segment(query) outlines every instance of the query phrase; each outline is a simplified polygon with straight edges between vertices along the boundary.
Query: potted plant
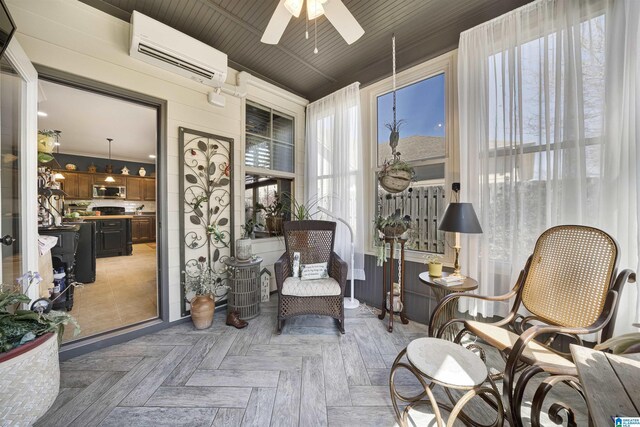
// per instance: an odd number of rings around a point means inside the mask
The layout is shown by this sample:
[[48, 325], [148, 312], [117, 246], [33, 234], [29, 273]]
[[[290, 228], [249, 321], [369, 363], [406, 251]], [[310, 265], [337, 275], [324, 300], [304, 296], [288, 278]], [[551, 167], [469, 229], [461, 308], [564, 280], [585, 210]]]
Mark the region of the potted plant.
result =
[[198, 258], [198, 274], [194, 276], [187, 276], [185, 283], [186, 293], [193, 292], [194, 294], [190, 301], [191, 311], [191, 317], [196, 329], [206, 329], [210, 327], [212, 323], [215, 309], [215, 292], [221, 282], [220, 276], [212, 270], [207, 261], [206, 257], [202, 256]]
[[388, 123], [385, 125], [390, 131], [390, 145], [392, 149], [393, 160], [385, 160], [378, 174], [378, 180], [383, 189], [391, 193], [398, 193], [403, 191], [408, 188], [414, 176], [414, 169], [407, 163], [400, 159], [401, 153], [396, 151], [399, 140], [401, 126], [404, 124], [404, 120], [395, 121], [395, 117], [393, 123]]
[[401, 214], [398, 208], [393, 214], [386, 217], [378, 216], [375, 222], [376, 229], [382, 233], [385, 237], [398, 238], [410, 228], [411, 222], [410, 216]]
[[429, 254], [425, 256], [425, 263], [428, 267], [429, 276], [438, 278], [442, 276], [443, 264], [443, 259], [441, 255], [433, 254]]
[[311, 200], [306, 204], [300, 202], [291, 194], [286, 193], [285, 196], [285, 200], [288, 200], [290, 203], [283, 205], [283, 212], [289, 214], [291, 220], [303, 221], [304, 220], [311, 220], [317, 212], [312, 213], [312, 211], [318, 203], [318, 200]]
[[[29, 272], [19, 279], [19, 286], [0, 285], [0, 376], [5, 386], [0, 391], [0, 407], [6, 409], [3, 413], [3, 419], [18, 424], [31, 425], [47, 411], [58, 395], [60, 380], [58, 350], [64, 331], [64, 326], [70, 323], [75, 326], [75, 335], [79, 334], [79, 327], [75, 319], [66, 312], [51, 310], [51, 301], [44, 299], [37, 300], [34, 304], [26, 294], [31, 286], [38, 286], [41, 280], [38, 273]], [[31, 306], [31, 310], [20, 309], [20, 305]], [[23, 402], [31, 402], [25, 406]], [[26, 287], [25, 294], [21, 291]]]
[[265, 219], [266, 227], [270, 234], [278, 235], [282, 235], [282, 227], [283, 219], [282, 215], [284, 206], [280, 199], [280, 195], [276, 192], [273, 202], [267, 206], [260, 203], [256, 203], [256, 211], [263, 211], [265, 214]]

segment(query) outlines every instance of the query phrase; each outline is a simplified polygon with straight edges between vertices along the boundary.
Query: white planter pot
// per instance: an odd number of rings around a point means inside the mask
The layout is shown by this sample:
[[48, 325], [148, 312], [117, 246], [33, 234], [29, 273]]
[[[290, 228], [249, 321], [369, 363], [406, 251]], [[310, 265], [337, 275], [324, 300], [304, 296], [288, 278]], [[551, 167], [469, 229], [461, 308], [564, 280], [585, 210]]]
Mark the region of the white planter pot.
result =
[[236, 248], [235, 255], [236, 259], [242, 261], [246, 261], [252, 258], [252, 242], [250, 238], [242, 238], [237, 240], [236, 241]]
[[19, 426], [31, 426], [49, 409], [58, 395], [60, 383], [60, 376], [57, 334], [46, 334], [29, 343], [25, 344], [6, 353], [0, 354], [0, 419], [4, 425]]

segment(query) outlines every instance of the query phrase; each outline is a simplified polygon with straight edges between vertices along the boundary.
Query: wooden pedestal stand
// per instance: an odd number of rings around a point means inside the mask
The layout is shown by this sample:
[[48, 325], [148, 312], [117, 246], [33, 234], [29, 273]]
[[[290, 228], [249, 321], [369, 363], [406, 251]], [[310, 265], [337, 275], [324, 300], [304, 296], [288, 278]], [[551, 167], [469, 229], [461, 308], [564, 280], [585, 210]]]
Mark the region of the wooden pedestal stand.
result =
[[[395, 275], [394, 264], [394, 242], [400, 244], [400, 258], [401, 266], [400, 268], [402, 273], [400, 279], [400, 293], [399, 297], [402, 304], [402, 310], [398, 313], [403, 324], [407, 324], [408, 320], [406, 317], [404, 291], [405, 269], [404, 246], [408, 239], [389, 237], [385, 237], [384, 242], [390, 244], [390, 255], [388, 260], [384, 263], [383, 268], [382, 299], [382, 309], [381, 313], [378, 317], [382, 320], [385, 316], [387, 311], [389, 311], [388, 331], [393, 333], [394, 311], [394, 297], [393, 286]], [[389, 291], [389, 310], [387, 310], [386, 303], [386, 298], [387, 288]]]

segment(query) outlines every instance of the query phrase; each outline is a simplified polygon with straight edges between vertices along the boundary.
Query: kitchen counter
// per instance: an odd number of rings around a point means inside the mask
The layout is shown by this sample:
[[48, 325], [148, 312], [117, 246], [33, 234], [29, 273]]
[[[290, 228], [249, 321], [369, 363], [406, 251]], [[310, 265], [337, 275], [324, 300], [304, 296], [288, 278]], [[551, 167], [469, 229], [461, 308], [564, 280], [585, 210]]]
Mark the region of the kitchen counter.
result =
[[133, 215], [102, 215], [98, 216], [80, 216], [79, 219], [90, 220], [103, 220], [124, 219], [131, 219], [135, 216]]

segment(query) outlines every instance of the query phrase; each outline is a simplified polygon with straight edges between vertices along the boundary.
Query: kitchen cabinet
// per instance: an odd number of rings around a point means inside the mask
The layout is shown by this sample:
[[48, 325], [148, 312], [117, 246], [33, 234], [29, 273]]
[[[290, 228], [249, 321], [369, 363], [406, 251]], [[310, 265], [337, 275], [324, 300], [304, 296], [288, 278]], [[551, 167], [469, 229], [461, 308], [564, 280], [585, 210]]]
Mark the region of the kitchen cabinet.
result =
[[96, 224], [96, 256], [99, 258], [104, 257], [130, 255], [132, 254], [132, 240], [131, 219], [110, 219], [107, 217], [103, 219], [92, 219]]
[[78, 188], [78, 174], [74, 172], [61, 171], [61, 172], [65, 178], [61, 183], [61, 188], [66, 194], [66, 199], [79, 199]]
[[144, 200], [145, 178], [128, 176], [126, 180], [126, 187], [127, 195], [126, 199], [134, 201], [140, 201]]
[[144, 199], [142, 200], [149, 201], [155, 201], [156, 199], [156, 182], [155, 178], [145, 178], [144, 181]]
[[154, 215], [141, 215], [139, 216], [134, 216], [132, 220], [132, 239], [133, 243], [140, 243], [155, 242], [156, 219]]
[[[58, 170], [54, 172], [61, 172], [65, 178], [61, 183], [61, 188], [65, 191], [67, 200], [91, 200], [93, 197], [93, 185], [105, 184], [105, 178], [110, 174], [101, 173], [93, 173], [62, 170]], [[116, 182], [109, 184], [115, 186], [126, 186], [127, 190], [127, 195], [126, 200], [137, 201], [156, 201], [156, 179], [152, 177], [127, 176], [111, 174]]]
[[92, 187], [93, 183], [93, 178], [91, 174], [76, 173], [77, 177], [78, 185], [78, 190], [77, 194], [79, 199], [85, 200], [92, 199], [93, 195]]

